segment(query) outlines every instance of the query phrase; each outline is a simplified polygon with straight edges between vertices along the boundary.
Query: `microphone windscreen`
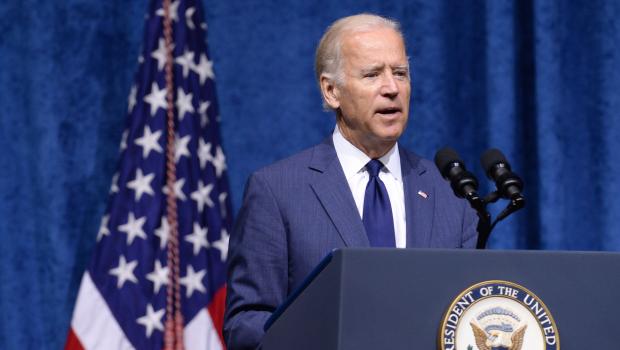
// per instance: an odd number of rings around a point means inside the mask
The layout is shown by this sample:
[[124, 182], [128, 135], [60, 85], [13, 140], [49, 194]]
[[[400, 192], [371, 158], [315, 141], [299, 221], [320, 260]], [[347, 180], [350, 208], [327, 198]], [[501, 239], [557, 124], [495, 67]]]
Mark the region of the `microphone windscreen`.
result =
[[497, 149], [493, 148], [484, 152], [481, 157], [480, 161], [483, 168], [488, 174], [492, 167], [499, 163], [503, 163], [508, 167], [508, 162], [502, 152]]
[[438, 169], [439, 169], [443, 176], [446, 176], [445, 172], [447, 171], [446, 167], [450, 164], [455, 162], [462, 163], [462, 161], [457, 153], [452, 148], [446, 147], [439, 150], [436, 154], [434, 158], [435, 163]]

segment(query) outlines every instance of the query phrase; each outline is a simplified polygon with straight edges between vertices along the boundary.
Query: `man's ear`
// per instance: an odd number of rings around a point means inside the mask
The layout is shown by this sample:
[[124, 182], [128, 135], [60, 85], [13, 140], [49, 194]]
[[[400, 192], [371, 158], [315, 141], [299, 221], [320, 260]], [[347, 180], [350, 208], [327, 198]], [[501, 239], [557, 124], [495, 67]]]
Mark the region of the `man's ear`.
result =
[[335, 109], [340, 108], [339, 94], [339, 90], [333, 79], [325, 74], [321, 74], [320, 79], [320, 86], [322, 95], [326, 103], [330, 108]]

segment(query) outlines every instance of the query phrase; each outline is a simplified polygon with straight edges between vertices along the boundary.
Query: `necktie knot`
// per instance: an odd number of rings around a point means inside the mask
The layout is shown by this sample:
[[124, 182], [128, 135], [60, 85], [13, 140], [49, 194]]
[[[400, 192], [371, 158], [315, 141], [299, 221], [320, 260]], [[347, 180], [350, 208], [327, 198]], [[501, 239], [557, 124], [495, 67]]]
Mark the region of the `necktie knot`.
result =
[[384, 166], [380, 161], [376, 159], [372, 159], [366, 164], [366, 168], [368, 172], [370, 177], [377, 177], [380, 171], [383, 167]]

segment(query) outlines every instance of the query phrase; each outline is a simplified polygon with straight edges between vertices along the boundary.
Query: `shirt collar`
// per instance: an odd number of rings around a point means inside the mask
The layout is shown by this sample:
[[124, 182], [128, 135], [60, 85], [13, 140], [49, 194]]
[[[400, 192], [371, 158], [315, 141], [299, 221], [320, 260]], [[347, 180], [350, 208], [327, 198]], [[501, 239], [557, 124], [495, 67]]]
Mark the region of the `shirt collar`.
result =
[[[364, 170], [365, 165], [372, 159], [347, 140], [344, 137], [340, 131], [338, 126], [336, 125], [332, 136], [335, 149], [339, 160], [342, 166], [346, 178], [349, 179], [354, 175]], [[398, 143], [394, 143], [396, 144], [383, 156], [378, 159], [385, 165], [383, 171], [387, 170], [396, 180], [401, 181], [401, 165], [398, 147]]]

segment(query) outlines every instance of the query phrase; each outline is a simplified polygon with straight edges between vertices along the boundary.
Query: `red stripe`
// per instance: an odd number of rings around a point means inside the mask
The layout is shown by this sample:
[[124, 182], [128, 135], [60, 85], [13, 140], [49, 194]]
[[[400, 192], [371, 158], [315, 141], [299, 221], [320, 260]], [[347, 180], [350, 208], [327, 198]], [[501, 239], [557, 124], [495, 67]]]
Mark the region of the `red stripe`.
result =
[[65, 350], [84, 350], [84, 348], [79, 340], [73, 331], [73, 329], [71, 328], [67, 337], [67, 340], [65, 346]]
[[208, 307], [208, 311], [210, 315], [215, 328], [217, 332], [221, 342], [224, 349], [226, 348], [224, 341], [222, 332], [223, 328], [225, 305], [226, 293], [226, 284], [217, 291]]

